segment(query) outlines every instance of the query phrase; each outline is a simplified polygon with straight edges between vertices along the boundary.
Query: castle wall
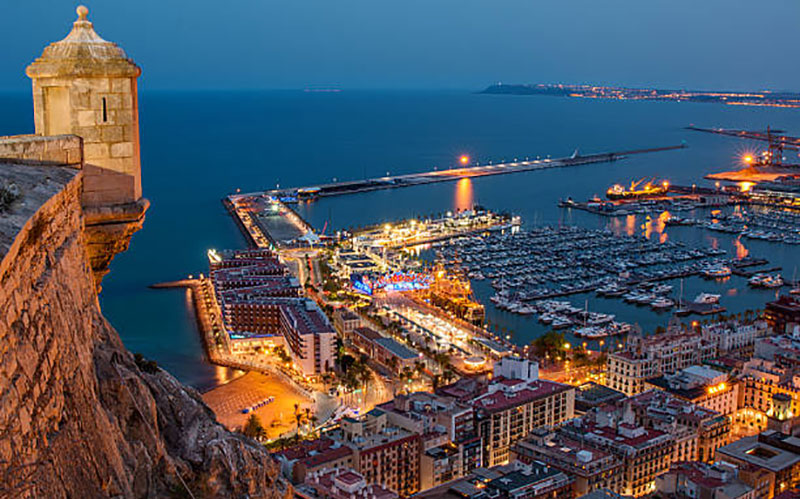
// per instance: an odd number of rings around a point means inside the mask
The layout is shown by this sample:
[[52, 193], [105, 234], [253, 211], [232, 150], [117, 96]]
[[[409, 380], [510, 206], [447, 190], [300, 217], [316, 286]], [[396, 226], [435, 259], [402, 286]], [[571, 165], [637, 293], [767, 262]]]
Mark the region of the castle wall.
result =
[[[0, 164], [0, 183], [16, 183], [24, 197], [0, 214], [0, 337], [0, 497], [161, 497], [185, 493], [185, 486], [197, 497], [279, 497], [286, 491], [277, 482], [278, 470], [261, 444], [224, 430], [196, 393], [159, 368], [136, 363], [100, 312], [89, 254], [81, 196], [84, 171], [73, 168], [22, 164], [18, 161]], [[0, 141], [0, 150], [39, 150], [39, 146], [21, 145], [14, 138]], [[46, 151], [49, 141], [39, 138]]]
[[33, 135], [20, 135], [18, 136], [8, 136], [0, 137], [0, 163], [14, 162], [35, 165], [66, 165], [81, 169], [83, 161], [82, 139], [74, 135], [60, 135], [44, 137]]

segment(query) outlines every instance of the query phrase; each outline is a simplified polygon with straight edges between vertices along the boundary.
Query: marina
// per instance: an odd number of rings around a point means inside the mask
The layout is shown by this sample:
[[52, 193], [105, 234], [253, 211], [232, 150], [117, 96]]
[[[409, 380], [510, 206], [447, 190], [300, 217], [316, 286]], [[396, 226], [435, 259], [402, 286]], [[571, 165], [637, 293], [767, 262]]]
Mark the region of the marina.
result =
[[495, 294], [489, 298], [496, 308], [521, 315], [535, 315], [540, 322], [554, 329], [570, 329], [578, 337], [596, 338], [629, 332], [632, 325], [618, 321], [614, 314], [588, 310], [588, 304], [575, 304], [555, 298], [594, 292], [597, 296], [621, 300], [627, 303], [649, 308], [656, 313], [674, 310], [681, 315], [695, 313], [703, 315], [725, 311], [719, 303], [720, 295], [700, 294], [692, 301], [684, 300], [681, 289], [665, 282], [695, 276], [704, 276], [715, 279], [729, 275], [732, 267], [766, 264], [766, 260], [728, 258], [724, 249], [693, 247], [678, 242], [650, 240], [642, 236], [615, 235], [610, 230], [593, 230], [570, 226], [555, 227], [545, 226], [458, 239], [437, 248], [437, 260], [446, 267], [462, 269], [472, 280], [489, 282]]

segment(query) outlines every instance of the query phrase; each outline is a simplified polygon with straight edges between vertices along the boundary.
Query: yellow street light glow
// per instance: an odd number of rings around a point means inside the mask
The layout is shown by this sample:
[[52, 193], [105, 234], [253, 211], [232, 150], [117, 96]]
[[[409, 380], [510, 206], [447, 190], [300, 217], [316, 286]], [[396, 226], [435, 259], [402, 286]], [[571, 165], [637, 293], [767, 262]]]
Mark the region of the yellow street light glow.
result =
[[461, 155], [459, 159], [459, 163], [462, 165], [466, 165], [469, 164], [470, 160], [470, 157], [467, 155]]
[[754, 158], [752, 155], [748, 154], [746, 155], [744, 155], [742, 159], [745, 164], [752, 164], [754, 160]]
[[565, 342], [563, 346], [564, 349], [569, 350], [571, 347], [570, 343], [566, 342]]

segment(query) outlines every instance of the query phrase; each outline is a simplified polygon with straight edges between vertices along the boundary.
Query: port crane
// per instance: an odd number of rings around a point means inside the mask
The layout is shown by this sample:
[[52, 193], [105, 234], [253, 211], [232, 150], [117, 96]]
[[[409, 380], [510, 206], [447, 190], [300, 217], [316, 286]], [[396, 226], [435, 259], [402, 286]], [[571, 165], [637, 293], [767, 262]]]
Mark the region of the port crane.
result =
[[746, 156], [744, 159], [748, 166], [761, 167], [800, 167], [800, 165], [792, 164], [784, 164], [784, 151], [788, 150], [793, 151], [800, 151], [800, 138], [784, 135], [785, 131], [772, 129], [768, 126], [766, 131], [753, 131], [732, 129], [714, 128], [702, 128], [691, 125], [685, 128], [691, 130], [765, 142], [768, 144], [767, 150], [761, 153], [758, 157]]

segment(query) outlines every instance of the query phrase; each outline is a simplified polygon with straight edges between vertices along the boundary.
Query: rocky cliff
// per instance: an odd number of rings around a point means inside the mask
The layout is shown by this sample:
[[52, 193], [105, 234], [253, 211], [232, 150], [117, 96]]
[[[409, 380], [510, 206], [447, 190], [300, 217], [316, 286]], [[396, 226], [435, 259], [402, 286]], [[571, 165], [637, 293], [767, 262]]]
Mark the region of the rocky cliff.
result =
[[0, 165], [0, 189], [10, 187], [21, 196], [7, 208], [0, 208], [0, 349], [0, 497], [279, 497], [287, 492], [269, 455], [256, 442], [225, 430], [195, 392], [152, 364], [135, 360], [100, 312], [89, 255], [85, 219], [81, 205], [82, 171], [78, 168], [7, 160]]

